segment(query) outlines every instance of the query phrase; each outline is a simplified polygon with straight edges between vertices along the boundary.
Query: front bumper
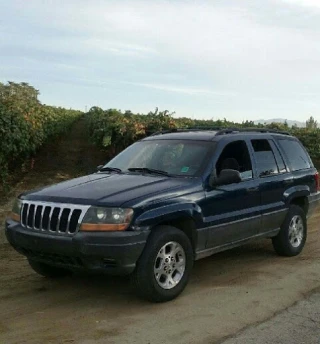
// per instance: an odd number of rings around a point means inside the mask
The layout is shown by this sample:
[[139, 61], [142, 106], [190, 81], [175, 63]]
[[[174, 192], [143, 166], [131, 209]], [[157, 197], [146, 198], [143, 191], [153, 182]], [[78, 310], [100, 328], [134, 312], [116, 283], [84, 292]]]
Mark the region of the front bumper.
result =
[[58, 266], [74, 270], [87, 270], [115, 275], [123, 275], [130, 274], [135, 268], [136, 263], [142, 252], [146, 243], [148, 232], [136, 232], [132, 231], [101, 233], [95, 233], [79, 232], [71, 237], [38, 232], [24, 228], [18, 223], [9, 219], [6, 222], [5, 230], [8, 241], [17, 251], [31, 259], [43, 262], [51, 265]]

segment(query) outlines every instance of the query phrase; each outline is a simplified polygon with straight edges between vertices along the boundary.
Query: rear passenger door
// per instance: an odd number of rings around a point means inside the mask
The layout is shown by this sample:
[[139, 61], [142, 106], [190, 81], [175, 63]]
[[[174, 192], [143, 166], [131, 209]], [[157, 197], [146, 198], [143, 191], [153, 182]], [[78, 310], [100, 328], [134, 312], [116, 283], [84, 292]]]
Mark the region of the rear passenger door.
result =
[[277, 147], [272, 139], [250, 139], [257, 173], [259, 179], [261, 198], [261, 208], [262, 220], [259, 232], [260, 233], [268, 232], [279, 228], [283, 221], [286, 213], [286, 209], [284, 195], [285, 190], [293, 184], [293, 179], [291, 175], [288, 171], [283, 159]]

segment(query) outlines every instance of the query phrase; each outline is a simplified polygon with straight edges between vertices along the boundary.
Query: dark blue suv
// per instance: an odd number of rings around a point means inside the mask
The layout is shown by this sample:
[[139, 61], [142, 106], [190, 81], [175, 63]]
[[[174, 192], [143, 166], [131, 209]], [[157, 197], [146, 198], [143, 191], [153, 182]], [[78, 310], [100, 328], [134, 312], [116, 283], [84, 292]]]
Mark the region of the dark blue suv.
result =
[[158, 302], [171, 300], [181, 293], [188, 282], [194, 261], [258, 238], [272, 238], [273, 245], [277, 253], [284, 256], [294, 256], [299, 254], [305, 245], [307, 234], [307, 217], [315, 207], [319, 199], [319, 175], [305, 149], [299, 141], [288, 134], [260, 129], [252, 130], [190, 130], [157, 133], [133, 144], [93, 174], [22, 194], [16, 201], [11, 216], [6, 223], [6, 233], [8, 240], [15, 249], [26, 256], [31, 266], [37, 273], [49, 277], [60, 277], [82, 269], [113, 274], [131, 274], [138, 293], [145, 298]]

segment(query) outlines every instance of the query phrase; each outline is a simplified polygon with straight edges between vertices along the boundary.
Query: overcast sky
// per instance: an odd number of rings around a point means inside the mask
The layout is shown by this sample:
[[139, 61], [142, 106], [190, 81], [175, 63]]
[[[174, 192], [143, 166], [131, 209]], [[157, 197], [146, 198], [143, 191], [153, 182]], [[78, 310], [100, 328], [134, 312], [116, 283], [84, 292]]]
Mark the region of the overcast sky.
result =
[[285, 118], [303, 121], [313, 114], [320, 122], [320, 0], [211, 0], [203, 1], [173, 0], [167, 1], [55, 0], [9, 0], [0, 2], [0, 81], [28, 82], [40, 90], [42, 103], [82, 109], [96, 105], [105, 108], [129, 109], [135, 112], [148, 112], [156, 107], [176, 112], [176, 116], [185, 116], [197, 118], [227, 118], [231, 120]]

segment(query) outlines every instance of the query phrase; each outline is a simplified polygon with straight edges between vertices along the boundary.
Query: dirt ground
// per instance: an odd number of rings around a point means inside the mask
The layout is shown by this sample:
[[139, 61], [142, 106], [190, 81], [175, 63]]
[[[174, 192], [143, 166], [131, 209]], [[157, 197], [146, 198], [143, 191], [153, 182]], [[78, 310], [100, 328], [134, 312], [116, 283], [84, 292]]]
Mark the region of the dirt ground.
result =
[[240, 333], [224, 342], [222, 344], [308, 344], [320, 344], [320, 293], [318, 292], [288, 308], [274, 317], [256, 326], [251, 326], [240, 332]]
[[0, 343], [78, 343], [83, 344], [116, 343], [137, 343], [141, 344], [156, 343], [201, 343], [206, 344], [221, 343], [250, 325], [257, 324], [273, 317], [280, 312], [311, 294], [320, 287], [320, 247], [319, 243], [320, 213], [309, 220], [309, 234], [306, 246], [302, 254], [294, 258], [280, 258], [274, 253], [270, 240], [259, 241], [196, 262], [191, 280], [185, 291], [178, 299], [166, 304], [153, 304], [139, 300], [132, 291], [128, 278], [122, 278], [81, 275], [54, 281], [38, 276], [29, 267], [25, 258], [14, 251], [6, 242], [2, 225], [5, 217], [12, 204], [13, 197], [23, 190], [55, 182], [85, 173], [104, 160], [103, 152], [96, 152], [86, 141], [84, 124], [80, 121], [68, 137], [52, 145], [50, 152], [40, 154], [34, 170], [26, 175], [13, 190], [9, 199], [0, 201]]

